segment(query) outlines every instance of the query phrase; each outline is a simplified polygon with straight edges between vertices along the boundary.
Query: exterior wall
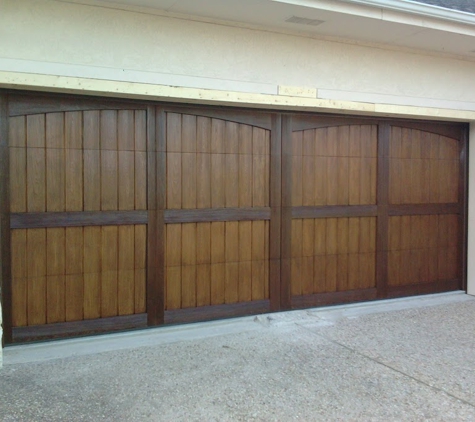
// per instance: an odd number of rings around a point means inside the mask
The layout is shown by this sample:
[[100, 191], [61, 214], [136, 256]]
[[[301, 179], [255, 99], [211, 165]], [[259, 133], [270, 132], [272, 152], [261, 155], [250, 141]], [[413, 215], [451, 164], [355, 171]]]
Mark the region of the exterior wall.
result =
[[281, 86], [308, 87], [314, 89], [301, 93], [289, 93], [337, 101], [347, 101], [475, 111], [475, 86], [472, 81], [475, 70], [475, 63], [446, 57], [314, 39], [298, 36], [167, 17], [150, 14], [45, 0], [3, 0], [0, 21], [3, 42], [0, 46], [0, 71], [89, 78], [99, 80], [120, 81], [260, 94], [277, 95]]
[[[418, 52], [345, 43], [255, 29], [249, 29], [150, 14], [46, 0], [1, 0], [0, 26], [3, 41], [0, 45], [0, 87], [83, 93], [124, 97], [148, 98], [274, 108], [410, 116], [417, 118], [434, 118], [475, 122], [475, 62]], [[475, 247], [475, 146], [471, 149], [470, 172], [469, 235], [468, 253], [470, 257]], [[468, 259], [468, 292], [475, 295], [475, 263]], [[471, 125], [470, 139], [475, 143], [475, 124]]]

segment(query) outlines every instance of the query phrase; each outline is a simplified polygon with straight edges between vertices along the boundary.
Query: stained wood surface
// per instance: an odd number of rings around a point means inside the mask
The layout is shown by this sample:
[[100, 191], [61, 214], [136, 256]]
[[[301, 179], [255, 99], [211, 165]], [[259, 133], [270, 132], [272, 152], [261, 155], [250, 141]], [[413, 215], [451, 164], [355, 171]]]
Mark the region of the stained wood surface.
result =
[[420, 204], [457, 203], [459, 199], [459, 188], [460, 143], [455, 139], [413, 129], [397, 127], [392, 127], [390, 143], [390, 181], [389, 198], [391, 204]]
[[227, 222], [166, 224], [166, 310], [259, 300], [269, 298], [269, 221], [231, 221]]
[[458, 244], [458, 215], [452, 215], [414, 215], [414, 216], [389, 217], [389, 250], [388, 254], [389, 276], [389, 286], [396, 286], [432, 282], [443, 280], [456, 279], [458, 275], [458, 255], [460, 248]]
[[[33, 101], [30, 106], [20, 100], [9, 120], [10, 203], [13, 325], [27, 334], [28, 326], [48, 324], [55, 327], [148, 312], [148, 325], [237, 312], [271, 306], [272, 310], [417, 292], [441, 291], [461, 282], [464, 248], [465, 152], [459, 126], [332, 116], [303, 116], [206, 109], [178, 106], [127, 107], [111, 101], [95, 109], [90, 101], [82, 107], [46, 101], [43, 109]], [[36, 111], [28, 116], [19, 115], [22, 108]]]
[[370, 217], [355, 217], [347, 218], [292, 219], [292, 296], [371, 288], [375, 287], [376, 218]]
[[270, 131], [257, 127], [216, 118], [173, 113], [167, 114], [166, 148], [167, 152], [167, 192], [165, 216], [166, 228], [166, 310], [254, 301], [269, 298], [269, 220], [271, 216], [270, 203]]
[[35, 325], [131, 314], [145, 312], [146, 227], [143, 225], [32, 229], [12, 230], [11, 241], [12, 245], [13, 291], [13, 326]]
[[362, 125], [354, 125], [302, 130], [293, 132], [292, 137], [292, 207], [303, 207], [349, 205], [367, 205], [376, 203], [377, 136], [376, 126]]
[[270, 131], [264, 129], [208, 117], [184, 115], [176, 113], [167, 113], [167, 209], [191, 209], [253, 207], [267, 207], [271, 204], [269, 198], [270, 168]]
[[30, 212], [64, 212], [85, 211], [146, 210], [146, 173], [145, 110], [95, 111], [53, 113], [14, 117], [10, 118], [10, 170], [11, 212], [17, 213]]
[[39, 114], [10, 118], [10, 152], [11, 225], [20, 229], [11, 230], [13, 275], [12, 279], [13, 313], [13, 326], [39, 325], [145, 312], [146, 226], [134, 224], [147, 222], [146, 205], [146, 110], [91, 110]]

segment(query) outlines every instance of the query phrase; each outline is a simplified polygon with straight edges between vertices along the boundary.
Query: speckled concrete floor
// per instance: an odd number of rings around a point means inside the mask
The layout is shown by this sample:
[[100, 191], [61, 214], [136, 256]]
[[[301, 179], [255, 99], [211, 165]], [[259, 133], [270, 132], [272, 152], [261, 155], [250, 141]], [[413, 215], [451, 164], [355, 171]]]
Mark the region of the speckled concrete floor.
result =
[[353, 306], [291, 312], [225, 321], [57, 343], [5, 348], [4, 366], [0, 373], [0, 421], [99, 421], [151, 421], [302, 420], [375, 420], [379, 421], [456, 420], [475, 420], [475, 299], [460, 293]]

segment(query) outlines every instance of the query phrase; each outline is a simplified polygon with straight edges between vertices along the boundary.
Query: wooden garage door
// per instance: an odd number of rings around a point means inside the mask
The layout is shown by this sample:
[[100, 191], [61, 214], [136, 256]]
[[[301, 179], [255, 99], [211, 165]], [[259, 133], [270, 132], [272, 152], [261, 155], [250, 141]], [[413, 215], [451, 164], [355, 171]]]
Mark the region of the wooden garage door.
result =
[[10, 225], [2, 223], [2, 261], [6, 282], [3, 286], [5, 339], [9, 342], [202, 320], [335, 303], [462, 289], [465, 283], [466, 237], [466, 127], [462, 125], [308, 114], [292, 114], [76, 98], [14, 94], [0, 101], [0, 110], [8, 119], [8, 131], [0, 124], [0, 175], [10, 188], [0, 205]]
[[[216, 312], [220, 305], [241, 304], [230, 308], [228, 312], [250, 312], [270, 310], [270, 243], [279, 244], [279, 221], [271, 218], [271, 144], [278, 142], [271, 137], [271, 119], [269, 115], [259, 117], [259, 113], [250, 114], [242, 113], [227, 114], [199, 113], [189, 111], [188, 113], [166, 112], [163, 117], [166, 122], [166, 162], [165, 261], [165, 320], [176, 321], [194, 315]], [[177, 311], [191, 309], [192, 314]], [[279, 197], [273, 200], [279, 204]]]
[[291, 246], [287, 249], [291, 268], [282, 276], [290, 279], [292, 302], [293, 307], [413, 294], [463, 289], [464, 259], [464, 160], [465, 148], [460, 128], [436, 124], [398, 123], [348, 118], [316, 118], [308, 116], [293, 116], [288, 133], [283, 137], [284, 149], [288, 150], [287, 169], [282, 176], [290, 181], [283, 200], [292, 208], [283, 223], [288, 229]]
[[142, 213], [147, 209], [146, 150], [146, 110], [122, 109], [37, 113], [10, 117], [9, 126], [10, 161], [10, 207], [11, 213], [12, 327], [34, 326], [146, 313], [146, 220]]
[[291, 292], [294, 306], [304, 305], [313, 301], [324, 301], [339, 295], [341, 301], [347, 292], [360, 290], [362, 296], [376, 295], [377, 164], [378, 125], [368, 122], [345, 124], [344, 120], [338, 121], [298, 121], [294, 119], [291, 142], [292, 160], [292, 187], [291, 258]]
[[457, 134], [448, 132], [431, 132], [429, 127], [422, 129], [393, 125], [390, 130], [389, 153], [389, 190], [388, 283], [390, 292], [403, 294], [409, 291], [452, 290], [461, 287], [463, 272], [463, 202], [464, 190], [461, 176], [461, 156], [463, 152], [462, 142], [457, 139]]

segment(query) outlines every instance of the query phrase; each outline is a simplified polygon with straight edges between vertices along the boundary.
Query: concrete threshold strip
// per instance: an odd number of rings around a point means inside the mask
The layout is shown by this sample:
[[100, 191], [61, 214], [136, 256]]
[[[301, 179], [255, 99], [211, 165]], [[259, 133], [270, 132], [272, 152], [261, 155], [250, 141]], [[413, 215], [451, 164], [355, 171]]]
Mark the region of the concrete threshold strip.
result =
[[472, 296], [466, 294], [462, 291], [360, 303], [282, 312], [235, 318], [231, 319], [155, 328], [126, 332], [93, 336], [73, 339], [59, 340], [33, 344], [10, 346], [4, 349], [3, 365], [11, 365], [40, 362], [92, 354], [188, 341], [265, 329], [272, 327], [281, 327], [297, 324], [301, 326], [307, 324], [327, 326], [342, 318], [357, 318], [364, 315], [397, 311], [443, 305], [475, 300]]

